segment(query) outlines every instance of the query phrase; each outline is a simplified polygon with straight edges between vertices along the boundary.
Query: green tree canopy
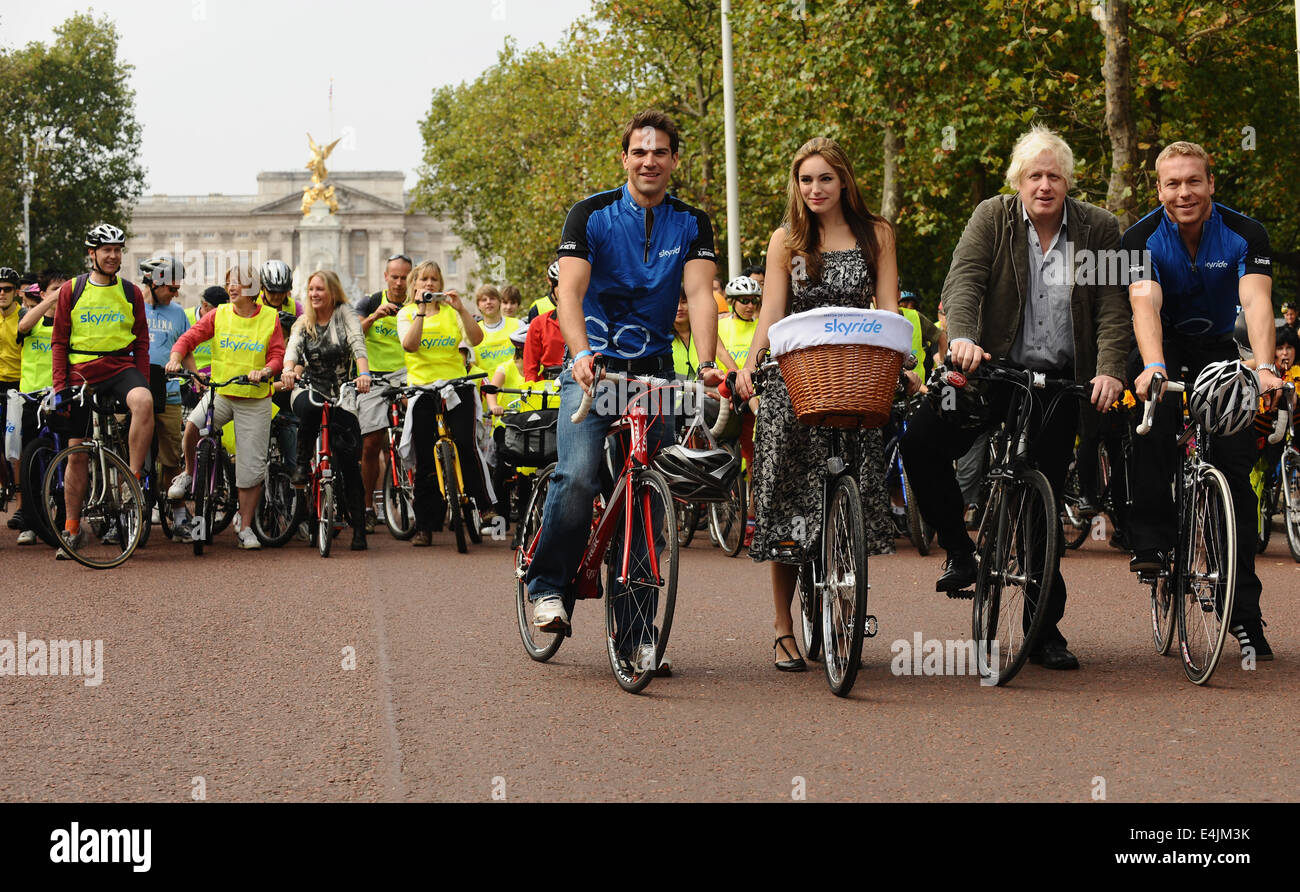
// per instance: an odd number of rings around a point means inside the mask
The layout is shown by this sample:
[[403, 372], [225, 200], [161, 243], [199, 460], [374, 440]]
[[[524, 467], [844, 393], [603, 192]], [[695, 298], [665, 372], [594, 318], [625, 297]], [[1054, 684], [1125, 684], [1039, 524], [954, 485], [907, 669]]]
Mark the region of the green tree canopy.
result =
[[[56, 28], [52, 44], [34, 42], [16, 51], [0, 51], [0, 140], [6, 148], [0, 155], [0, 262], [16, 267], [23, 266], [22, 235], [24, 170], [30, 170], [33, 180], [31, 208], [32, 267], [37, 270], [53, 265], [71, 273], [83, 270], [85, 252], [83, 245], [86, 230], [104, 220], [126, 228], [129, 210], [144, 189], [144, 171], [138, 160], [141, 129], [135, 118], [134, 93], [126, 84], [132, 67], [119, 59], [117, 29], [110, 20], [79, 13]], [[24, 134], [29, 142], [25, 159], [22, 148]]]

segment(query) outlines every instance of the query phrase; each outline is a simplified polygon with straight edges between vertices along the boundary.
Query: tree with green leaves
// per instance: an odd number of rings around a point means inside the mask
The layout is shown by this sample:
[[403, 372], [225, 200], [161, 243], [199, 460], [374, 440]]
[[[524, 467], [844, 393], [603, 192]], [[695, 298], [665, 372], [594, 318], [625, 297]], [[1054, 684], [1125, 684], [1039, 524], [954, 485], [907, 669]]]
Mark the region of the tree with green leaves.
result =
[[135, 97], [127, 82], [132, 67], [120, 59], [117, 27], [108, 19], [78, 13], [56, 28], [52, 44], [34, 42], [18, 50], [0, 52], [0, 140], [6, 148], [0, 155], [0, 261], [13, 266], [22, 266], [23, 195], [25, 178], [31, 177], [30, 227], [32, 267], [37, 270], [51, 266], [78, 273], [84, 267], [84, 235], [96, 222], [111, 222], [126, 228], [131, 207], [144, 190], [144, 171], [139, 161], [140, 127], [135, 116]]

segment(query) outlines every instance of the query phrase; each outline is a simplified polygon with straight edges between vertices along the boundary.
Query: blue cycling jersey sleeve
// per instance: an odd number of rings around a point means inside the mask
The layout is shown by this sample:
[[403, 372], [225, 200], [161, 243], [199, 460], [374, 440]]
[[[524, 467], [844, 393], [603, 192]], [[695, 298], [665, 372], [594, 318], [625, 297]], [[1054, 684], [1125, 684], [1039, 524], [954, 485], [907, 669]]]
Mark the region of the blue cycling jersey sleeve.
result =
[[557, 254], [587, 260], [591, 265], [591, 276], [583, 304], [589, 342], [594, 351], [622, 358], [663, 356], [671, 352], [672, 331], [685, 263], [698, 259], [716, 261], [712, 227], [708, 215], [670, 195], [652, 209], [638, 206], [626, 186], [593, 195], [574, 205], [567, 214]]
[[1134, 280], [1153, 280], [1161, 284], [1162, 296], [1161, 323], [1186, 336], [1231, 336], [1239, 303], [1239, 279], [1246, 274], [1271, 275], [1271, 253], [1267, 231], [1259, 222], [1225, 206], [1215, 203], [1203, 227], [1195, 258], [1191, 257], [1175, 223], [1158, 207], [1124, 233], [1123, 248], [1134, 255], [1144, 252], [1143, 261], [1132, 268]]

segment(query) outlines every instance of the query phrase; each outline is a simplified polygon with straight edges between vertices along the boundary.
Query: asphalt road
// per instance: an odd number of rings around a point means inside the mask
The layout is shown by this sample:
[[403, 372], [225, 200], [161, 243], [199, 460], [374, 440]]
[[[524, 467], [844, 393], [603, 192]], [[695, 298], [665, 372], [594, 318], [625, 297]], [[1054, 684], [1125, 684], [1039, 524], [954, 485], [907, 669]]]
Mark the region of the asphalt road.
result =
[[303, 543], [257, 553], [239, 552], [229, 531], [200, 559], [186, 547], [156, 541], [119, 570], [98, 572], [55, 560], [45, 547], [18, 548], [6, 529], [0, 549], [6, 591], [0, 602], [0, 638], [102, 640], [102, 684], [78, 677], [0, 675], [0, 800], [282, 801], [576, 800], [875, 801], [1121, 801], [1260, 801], [1300, 799], [1293, 709], [1300, 691], [1300, 570], [1278, 534], [1259, 563], [1274, 661], [1243, 670], [1234, 641], [1209, 688], [1191, 686], [1174, 657], [1160, 657], [1151, 648], [1146, 599], [1118, 553], [1095, 541], [1066, 557], [1064, 571], [1071, 595], [1062, 628], [1083, 665], [1079, 672], [1053, 672], [1029, 665], [1006, 689], [983, 688], [973, 676], [894, 674], [894, 642], [970, 637], [970, 605], [932, 592], [940, 558], [921, 558], [901, 539], [897, 555], [871, 560], [871, 609], [882, 625], [849, 700], [830, 695], [819, 663], [803, 674], [780, 674], [771, 667], [771, 604], [767, 567], [724, 556], [699, 538], [684, 554], [670, 654], [676, 672], [633, 697], [617, 688], [604, 658], [600, 604], [579, 604], [574, 637], [544, 666], [525, 657], [516, 629], [509, 543], [488, 541], [460, 556], [444, 532], [425, 550], [376, 534], [366, 554], [340, 548], [325, 561]]

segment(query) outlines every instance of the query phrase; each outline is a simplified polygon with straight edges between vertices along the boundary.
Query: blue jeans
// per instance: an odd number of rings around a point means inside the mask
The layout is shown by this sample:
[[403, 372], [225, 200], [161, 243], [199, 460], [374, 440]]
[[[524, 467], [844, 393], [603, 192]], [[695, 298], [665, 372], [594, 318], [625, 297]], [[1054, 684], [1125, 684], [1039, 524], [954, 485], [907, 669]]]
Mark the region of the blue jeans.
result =
[[[568, 420], [581, 401], [584, 393], [567, 368], [560, 376], [560, 409], [557, 433], [558, 464], [550, 479], [543, 515], [542, 530], [527, 576], [530, 602], [554, 595], [564, 597], [567, 607], [572, 607], [572, 584], [586, 545], [591, 526], [593, 501], [600, 487], [606, 433], [611, 425], [619, 419], [618, 406], [602, 406], [600, 397], [613, 389], [609, 383], [602, 383], [590, 413], [579, 425]], [[673, 443], [674, 418], [671, 412], [672, 400], [666, 399], [651, 408], [648, 446], [651, 457], [661, 446]], [[653, 408], [667, 409], [657, 419]], [[605, 415], [598, 412], [603, 408], [610, 410]]]

